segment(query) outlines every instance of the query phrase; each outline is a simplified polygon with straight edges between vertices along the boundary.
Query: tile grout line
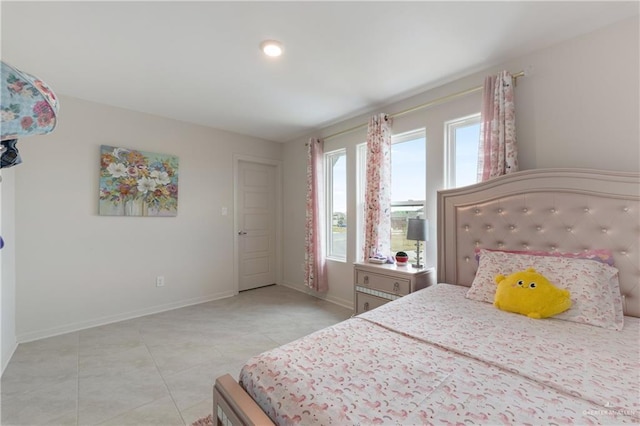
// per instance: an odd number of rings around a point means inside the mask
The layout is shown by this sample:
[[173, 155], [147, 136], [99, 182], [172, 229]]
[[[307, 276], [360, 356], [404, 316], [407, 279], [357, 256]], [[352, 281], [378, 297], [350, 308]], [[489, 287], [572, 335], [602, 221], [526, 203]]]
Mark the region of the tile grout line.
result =
[[[140, 341], [145, 347], [151, 358], [152, 359], [160, 377], [165, 385], [174, 405], [180, 416], [182, 423], [186, 425], [182, 416], [180, 410], [178, 410], [177, 405], [164, 379], [164, 378], [160, 372], [156, 362], [154, 358], [142, 336], [139, 329], [137, 331], [140, 337]], [[150, 404], [151, 404], [157, 400], [151, 400], [153, 401], [142, 403], [142, 404], [132, 408], [123, 413], [118, 414], [114, 416], [99, 422], [96, 426], [98, 426], [109, 422], [127, 413]]]
[[140, 333], [140, 338], [143, 344], [150, 356], [153, 361], [157, 371], [164, 384], [178, 414], [183, 424], [187, 425], [181, 411], [178, 407], [170, 388], [159, 367], [153, 354], [149, 348], [140, 330], [138, 330], [139, 335]]
[[[116, 414], [106, 419], [99, 420], [97, 424], [104, 425], [113, 422], [118, 423], [117, 418], [123, 416], [121, 420], [132, 420], [138, 418], [135, 410], [140, 410], [140, 413], [147, 413], [151, 416], [155, 409], [141, 408], [147, 406], [156, 408], [156, 405], [169, 411], [172, 407], [179, 415], [172, 414], [176, 424], [190, 426], [185, 422], [193, 416], [200, 417], [205, 414], [205, 406], [199, 407], [202, 409], [193, 409], [204, 402], [206, 402], [206, 410], [207, 414], [211, 414], [211, 388], [206, 393], [206, 399], [200, 400], [200, 392], [192, 396], [188, 391], [185, 395], [185, 407], [181, 410], [177, 404], [177, 400], [181, 400], [182, 405], [183, 390], [180, 382], [177, 387], [173, 387], [173, 375], [178, 374], [191, 368], [196, 368], [201, 364], [207, 363], [201, 360], [196, 364], [191, 365], [187, 367], [180, 363], [184, 370], [176, 371], [170, 369], [163, 373], [164, 369], [160, 369], [158, 362], [155, 358], [154, 353], [162, 359], [164, 352], [156, 350], [152, 352], [150, 346], [155, 346], [154, 339], [157, 331], [162, 331], [166, 321], [162, 320], [158, 325], [158, 330], [154, 328], [147, 331], [146, 322], [133, 322], [131, 331], [134, 331], [137, 335], [138, 344], [144, 345], [147, 355], [142, 352], [138, 352], [140, 356], [146, 356], [150, 356], [156, 368], [156, 372], [162, 380], [168, 392], [170, 400], [173, 404], [170, 408], [165, 396], [145, 402], [135, 407], [129, 407], [127, 411]], [[229, 315], [239, 313], [236, 311], [250, 312], [256, 309], [256, 304], [262, 307], [260, 312], [267, 317], [274, 313], [278, 313], [276, 320], [273, 321], [277, 328], [281, 324], [293, 322], [297, 322], [296, 319], [300, 317], [306, 317], [307, 314], [312, 316], [323, 311], [322, 307], [318, 308], [314, 303], [307, 307], [310, 309], [302, 309], [303, 306], [307, 306], [306, 301], [297, 301], [295, 297], [282, 297], [283, 294], [268, 292], [260, 297], [240, 297], [233, 300], [238, 302], [229, 307], [229, 301], [222, 303], [204, 304], [207, 308], [204, 312], [198, 311], [193, 311], [194, 308], [184, 310], [182, 315], [172, 315], [168, 318], [173, 324], [177, 321], [183, 322], [185, 326], [189, 326], [190, 321], [195, 321], [195, 324], [204, 326], [203, 330], [209, 330], [212, 325], [217, 328], [221, 325], [217, 323], [222, 319], [226, 320], [224, 327], [234, 324], [235, 315]], [[84, 374], [85, 360], [83, 354], [83, 369], [80, 369], [80, 347], [92, 342], [84, 340], [91, 337], [89, 334], [82, 338], [83, 333], [77, 332], [74, 339], [70, 343], [74, 344], [76, 353], [74, 354], [76, 358], [76, 378], [72, 381], [76, 386], [76, 395], [71, 397], [70, 403], [75, 402], [75, 420], [68, 418], [69, 424], [74, 424], [77, 426], [88, 426], [87, 420], [92, 416], [86, 417], [91, 410], [90, 402], [87, 398], [86, 389], [82, 398], [79, 396], [86, 384], [84, 380], [80, 384], [80, 372]], [[285, 333], [281, 336], [268, 332], [273, 330], [273, 326], [269, 325], [266, 329], [262, 329], [260, 325], [267, 325], [262, 323], [258, 316], [255, 317], [251, 316], [251, 321], [244, 321], [241, 328], [246, 331], [240, 331], [241, 335], [256, 334], [260, 336], [260, 340], [269, 347], [282, 345], [281, 340], [299, 339], [298, 330], [291, 330], [291, 333]], [[108, 340], [112, 337], [117, 337], [119, 332], [119, 328], [109, 329], [111, 334], [103, 336]], [[236, 340], [238, 337], [238, 333], [222, 333], [225, 335], [220, 338]], [[80, 422], [79, 415], [81, 398], [83, 401], [83, 422]], [[51, 412], [50, 415], [45, 417], [43, 421], [50, 421], [54, 418]], [[215, 352], [220, 354], [226, 357], [226, 352], [222, 351], [217, 347]], [[251, 325], [253, 328], [251, 332], [245, 330], [245, 325]], [[214, 308], [217, 314], [212, 317], [210, 312], [210, 308]], [[189, 378], [197, 383], [200, 383], [200, 379], [196, 378]], [[230, 359], [233, 358], [235, 363], [237, 357], [229, 355]], [[287, 312], [287, 308], [293, 309], [295, 312]], [[246, 318], [246, 314], [241, 314], [239, 318]], [[323, 314], [321, 323], [327, 320]], [[128, 339], [135, 338], [133, 334], [126, 338]], [[242, 356], [244, 362], [248, 356]], [[219, 308], [222, 315], [217, 315]], [[159, 336], [163, 340], [166, 336], [161, 335]], [[307, 330], [303, 334], [307, 334], [311, 331]], [[71, 415], [74, 411], [66, 411]], [[300, 331], [307, 328], [304, 325]], [[172, 382], [172, 386], [169, 386], [168, 382]], [[152, 373], [153, 369], [147, 372]], [[170, 377], [165, 379], [165, 375]], [[28, 403], [26, 403], [25, 407], [28, 407]], [[280, 314], [285, 313], [284, 317]], [[332, 324], [336, 321], [330, 321]], [[161, 399], [165, 400], [160, 403]], [[66, 344], [63, 340], [62, 344]], [[282, 309], [286, 312], [281, 312]], [[342, 319], [337, 319], [338, 322]]]

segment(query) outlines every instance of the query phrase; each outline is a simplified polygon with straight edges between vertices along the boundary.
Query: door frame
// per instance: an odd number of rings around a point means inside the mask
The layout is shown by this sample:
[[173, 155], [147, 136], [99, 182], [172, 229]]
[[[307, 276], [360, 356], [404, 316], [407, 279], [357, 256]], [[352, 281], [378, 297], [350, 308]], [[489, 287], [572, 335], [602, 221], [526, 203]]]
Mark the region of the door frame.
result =
[[239, 196], [239, 162], [246, 162], [266, 165], [275, 167], [275, 190], [276, 194], [275, 209], [275, 275], [277, 284], [282, 283], [282, 244], [283, 224], [282, 219], [283, 215], [282, 204], [282, 162], [278, 160], [239, 154], [233, 154], [233, 235], [234, 239], [233, 274], [235, 294], [239, 294], [239, 238], [238, 234], [239, 230], [238, 206]]

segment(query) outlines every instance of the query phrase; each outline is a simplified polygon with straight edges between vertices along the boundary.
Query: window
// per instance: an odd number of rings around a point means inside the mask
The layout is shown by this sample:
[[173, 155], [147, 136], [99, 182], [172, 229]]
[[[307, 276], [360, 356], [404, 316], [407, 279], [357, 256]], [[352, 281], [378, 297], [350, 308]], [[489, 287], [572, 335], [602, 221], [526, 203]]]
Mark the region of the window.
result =
[[446, 157], [446, 181], [449, 188], [459, 187], [477, 183], [478, 152], [478, 148], [480, 137], [480, 114], [474, 114], [474, 115], [450, 121], [445, 123]]
[[[416, 241], [406, 240], [408, 218], [424, 217], [426, 186], [426, 139], [424, 130], [420, 130], [392, 136], [391, 163], [391, 252], [406, 251], [410, 262], [416, 262]], [[364, 195], [366, 175], [366, 144], [362, 144], [358, 146], [359, 170], [359, 180], [358, 197], [360, 204], [359, 209], [360, 215], [358, 219], [360, 223], [364, 223]], [[358, 237], [358, 255], [360, 255], [364, 237], [359, 228]]]
[[346, 260], [347, 226], [347, 211], [346, 207], [347, 203], [346, 178], [346, 149], [325, 153], [326, 196], [327, 242], [327, 257], [339, 260]]
[[409, 262], [416, 262], [416, 241], [406, 239], [408, 219], [420, 216], [424, 219], [426, 171], [426, 145], [424, 129], [399, 135], [392, 137], [391, 166], [391, 252], [405, 251], [409, 256]]

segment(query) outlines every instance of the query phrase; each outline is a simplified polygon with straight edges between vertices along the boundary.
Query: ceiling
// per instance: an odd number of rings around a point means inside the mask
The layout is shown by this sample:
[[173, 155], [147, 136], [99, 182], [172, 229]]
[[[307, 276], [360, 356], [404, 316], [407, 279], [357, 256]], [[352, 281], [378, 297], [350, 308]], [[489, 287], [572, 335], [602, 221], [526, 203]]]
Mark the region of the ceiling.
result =
[[[471, 73], [638, 14], [639, 2], [322, 2], [17, 2], [1, 1], [1, 59], [46, 81], [56, 93], [280, 142], [285, 142], [323, 127], [366, 112]], [[278, 39], [284, 44], [285, 54], [277, 59], [264, 57], [257, 46], [265, 39]]]

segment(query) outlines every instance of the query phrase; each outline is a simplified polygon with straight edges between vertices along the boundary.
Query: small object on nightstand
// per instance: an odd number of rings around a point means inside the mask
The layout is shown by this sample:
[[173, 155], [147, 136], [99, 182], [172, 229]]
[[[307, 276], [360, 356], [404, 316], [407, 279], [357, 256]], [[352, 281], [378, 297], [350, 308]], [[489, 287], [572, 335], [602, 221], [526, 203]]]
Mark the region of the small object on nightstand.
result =
[[408, 254], [402, 251], [398, 251], [395, 256], [397, 266], [406, 266], [408, 263]]

